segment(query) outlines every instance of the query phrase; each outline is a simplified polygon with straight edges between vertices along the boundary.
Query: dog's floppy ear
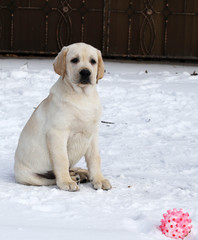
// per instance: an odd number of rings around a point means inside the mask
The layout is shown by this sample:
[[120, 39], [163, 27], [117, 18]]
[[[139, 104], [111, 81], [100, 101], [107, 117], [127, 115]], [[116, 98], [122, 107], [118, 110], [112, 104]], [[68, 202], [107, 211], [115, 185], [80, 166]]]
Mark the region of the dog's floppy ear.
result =
[[99, 79], [103, 78], [104, 74], [104, 63], [102, 58], [101, 51], [97, 50], [98, 56], [98, 67], [97, 76], [97, 80], [96, 82], [97, 84]]
[[62, 76], [63, 79], [66, 73], [66, 56], [68, 49], [68, 47], [63, 47], [61, 51], [59, 52], [54, 61], [53, 66], [54, 66], [54, 70], [58, 75]]

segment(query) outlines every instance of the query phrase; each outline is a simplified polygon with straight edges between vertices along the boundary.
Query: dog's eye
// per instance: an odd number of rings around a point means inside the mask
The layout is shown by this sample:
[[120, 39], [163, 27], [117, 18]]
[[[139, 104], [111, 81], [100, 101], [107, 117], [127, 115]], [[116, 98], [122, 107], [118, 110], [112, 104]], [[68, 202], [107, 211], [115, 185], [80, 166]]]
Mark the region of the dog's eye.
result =
[[96, 61], [93, 59], [92, 58], [90, 62], [92, 65], [96, 64]]
[[70, 61], [73, 63], [78, 63], [79, 61], [79, 59], [78, 58], [74, 58]]

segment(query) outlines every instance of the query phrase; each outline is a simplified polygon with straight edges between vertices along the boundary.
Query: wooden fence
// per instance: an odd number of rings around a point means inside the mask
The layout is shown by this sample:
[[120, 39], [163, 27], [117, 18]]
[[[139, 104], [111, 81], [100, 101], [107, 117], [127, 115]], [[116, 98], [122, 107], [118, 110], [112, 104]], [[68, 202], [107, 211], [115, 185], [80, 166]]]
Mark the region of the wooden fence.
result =
[[64, 46], [76, 42], [82, 41], [90, 44], [102, 50], [104, 57], [148, 58], [185, 59], [198, 59], [198, 0], [0, 0], [0, 54], [7, 54], [55, 55]]

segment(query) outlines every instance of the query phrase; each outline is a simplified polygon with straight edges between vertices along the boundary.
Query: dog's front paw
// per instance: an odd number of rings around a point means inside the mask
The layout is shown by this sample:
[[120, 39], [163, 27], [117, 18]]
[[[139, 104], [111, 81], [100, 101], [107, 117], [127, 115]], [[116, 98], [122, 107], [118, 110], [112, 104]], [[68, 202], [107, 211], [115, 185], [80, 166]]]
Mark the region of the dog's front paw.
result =
[[79, 188], [76, 182], [72, 181], [67, 181], [69, 182], [57, 182], [57, 186], [62, 190], [74, 192], [74, 191], [78, 191], [79, 189]]
[[107, 179], [104, 179], [100, 180], [93, 180], [93, 183], [92, 181], [94, 189], [99, 190], [97, 189], [110, 190], [112, 187], [110, 183]]

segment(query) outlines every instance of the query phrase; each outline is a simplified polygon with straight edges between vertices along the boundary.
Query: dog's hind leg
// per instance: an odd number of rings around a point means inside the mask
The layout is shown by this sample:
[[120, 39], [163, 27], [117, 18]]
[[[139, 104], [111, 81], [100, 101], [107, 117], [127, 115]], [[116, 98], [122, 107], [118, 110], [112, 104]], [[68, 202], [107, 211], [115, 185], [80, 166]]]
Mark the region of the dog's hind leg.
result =
[[77, 168], [73, 167], [75, 168], [70, 168], [70, 175], [75, 182], [76, 180], [71, 176], [75, 176], [77, 177], [78, 175], [79, 181], [77, 182], [83, 183], [90, 182], [89, 174], [88, 170], [79, 168]]
[[[89, 175], [88, 170], [79, 168], [72, 168], [69, 170], [70, 176], [74, 182], [75, 181], [78, 185], [80, 183], [85, 183], [90, 181], [89, 179]], [[54, 175], [53, 171], [49, 171], [43, 174], [38, 174], [36, 175], [40, 177], [40, 178], [48, 180], [49, 182], [56, 179], [55, 175]], [[53, 184], [55, 184], [54, 182]], [[51, 185], [50, 183], [49, 185]]]
[[29, 169], [23, 169], [23, 170], [19, 175], [16, 171], [15, 173], [15, 177], [16, 181], [17, 182], [21, 184], [28, 185], [41, 186], [45, 186], [52, 185], [56, 184], [56, 179], [51, 176], [51, 178], [48, 171], [47, 175], [45, 174], [40, 174], [31, 172]]
[[[43, 186], [54, 185], [56, 184], [56, 177], [53, 171], [48, 171], [44, 173], [33, 173], [29, 168], [22, 166], [24, 167], [22, 167], [18, 165], [16, 166], [15, 167], [15, 176], [16, 182], [17, 182], [21, 184], [28, 185]], [[72, 179], [74, 181], [77, 183], [82, 183], [89, 182], [89, 175], [88, 170], [83, 169], [79, 168], [71, 168], [69, 172]], [[19, 170], [20, 168], [20, 172]]]

